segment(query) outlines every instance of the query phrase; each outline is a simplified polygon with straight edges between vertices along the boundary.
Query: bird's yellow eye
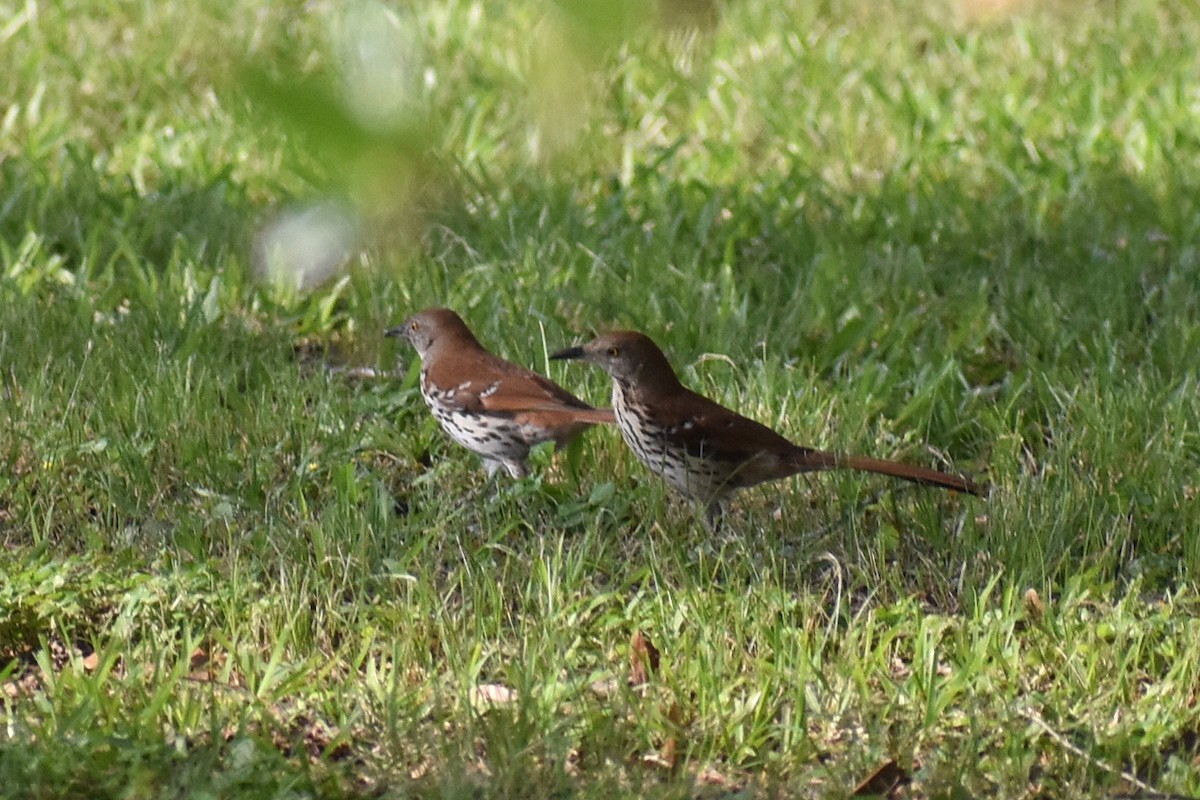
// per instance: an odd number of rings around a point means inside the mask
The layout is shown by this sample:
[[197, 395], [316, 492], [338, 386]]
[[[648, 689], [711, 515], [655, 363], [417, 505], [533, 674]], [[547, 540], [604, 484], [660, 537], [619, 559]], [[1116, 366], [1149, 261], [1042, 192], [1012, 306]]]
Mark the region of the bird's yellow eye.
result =
[[606, 353], [611, 357], [617, 357], [620, 353], [620, 349], [617, 347], [610, 347]]
[[418, 322], [414, 321], [413, 321], [409, 323], [410, 330], [415, 331], [420, 327]]

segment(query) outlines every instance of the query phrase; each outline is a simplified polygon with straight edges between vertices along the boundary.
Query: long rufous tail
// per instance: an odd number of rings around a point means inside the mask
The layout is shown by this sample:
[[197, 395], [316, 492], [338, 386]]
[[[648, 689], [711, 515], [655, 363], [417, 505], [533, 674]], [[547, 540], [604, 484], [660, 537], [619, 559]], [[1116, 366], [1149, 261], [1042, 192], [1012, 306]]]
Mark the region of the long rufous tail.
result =
[[934, 486], [978, 496], [982, 496], [986, 493], [982, 487], [967, 479], [933, 469], [892, 461], [863, 456], [846, 455], [817, 450], [804, 450], [796, 459], [798, 467], [805, 470], [851, 469], [886, 475], [921, 484]]

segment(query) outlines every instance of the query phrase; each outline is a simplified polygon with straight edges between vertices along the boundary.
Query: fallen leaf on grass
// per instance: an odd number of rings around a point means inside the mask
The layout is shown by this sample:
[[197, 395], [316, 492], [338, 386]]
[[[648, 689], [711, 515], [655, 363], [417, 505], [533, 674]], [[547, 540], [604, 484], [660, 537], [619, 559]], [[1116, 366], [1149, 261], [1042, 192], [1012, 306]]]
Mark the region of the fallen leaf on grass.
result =
[[1028, 589], [1023, 598], [1025, 611], [1028, 617], [1035, 621], [1039, 620], [1043, 617], [1045, 610], [1044, 604], [1035, 588]]
[[501, 684], [481, 684], [471, 689], [470, 701], [473, 706], [481, 706], [485, 707], [509, 705], [517, 701], [518, 693], [513, 689]]
[[[12, 700], [35, 694], [42, 689], [43, 662], [34, 650], [12, 651], [5, 650], [4, 654], [5, 660], [18, 662], [9, 679], [0, 685], [0, 693]], [[49, 667], [55, 673], [63, 671], [70, 665], [77, 664], [89, 673], [99, 667], [99, 656], [88, 643], [78, 642], [69, 645], [58, 636], [51, 635], [48, 641]]]
[[222, 658], [215, 657], [202, 646], [197, 646], [192, 652], [189, 658], [189, 669], [188, 680], [203, 683], [214, 682], [216, 678], [216, 670], [221, 666]]
[[658, 671], [661, 656], [659, 651], [648, 637], [639, 630], [634, 633], [631, 639], [631, 657], [630, 686], [640, 686], [648, 682], [650, 677]]
[[[639, 629], [631, 636], [630, 650], [630, 669], [629, 686], [633, 688], [649, 688], [650, 679], [658, 672], [661, 661], [661, 653], [649, 638]], [[679, 742], [679, 733], [683, 728], [683, 713], [678, 702], [673, 700], [667, 712], [669, 729], [658, 752], [644, 755], [641, 759], [643, 764], [670, 770], [674, 770], [678, 764]]]
[[33, 695], [41, 688], [40, 671], [32, 670], [27, 670], [17, 678], [5, 682], [2, 686], [3, 694], [8, 698], [14, 700], [20, 697]]
[[655, 767], [666, 770], [671, 770], [674, 766], [674, 760], [667, 758], [660, 753], [651, 752], [643, 756], [641, 760], [644, 765]]
[[192, 652], [189, 659], [189, 667], [193, 674], [198, 670], [209, 665], [211, 661], [211, 657], [206, 649], [198, 645]]
[[596, 697], [602, 700], [610, 700], [616, 696], [620, 688], [620, 683], [618, 678], [614, 677], [599, 679], [591, 682], [588, 688]]
[[911, 781], [910, 776], [893, 760], [887, 760], [862, 781], [858, 785], [852, 793], [852, 797], [877, 796], [891, 796], [895, 790]]
[[683, 711], [679, 709], [679, 703], [672, 703], [671, 708], [667, 710], [667, 720], [671, 722], [671, 735], [662, 741], [662, 747], [660, 752], [662, 759], [673, 769], [678, 762], [679, 756], [679, 730], [683, 730]]
[[315, 761], [325, 758], [335, 761], [345, 760], [353, 754], [349, 742], [341, 738], [341, 731], [335, 726], [331, 726], [321, 719], [302, 715], [292, 722], [292, 735], [301, 741], [310, 760]]
[[701, 771], [696, 777], [696, 783], [703, 785], [712, 786], [731, 792], [740, 791], [744, 786], [743, 782], [734, 779], [724, 774], [713, 768], [709, 767]]

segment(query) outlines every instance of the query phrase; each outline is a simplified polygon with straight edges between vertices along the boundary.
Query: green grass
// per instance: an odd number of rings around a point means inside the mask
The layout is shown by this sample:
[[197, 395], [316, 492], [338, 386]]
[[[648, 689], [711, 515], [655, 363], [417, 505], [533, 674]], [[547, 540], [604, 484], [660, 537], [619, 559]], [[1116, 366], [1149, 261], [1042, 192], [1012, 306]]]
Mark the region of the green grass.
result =
[[[1200, 74], [1200, 22], [1185, 8], [1139, 0], [972, 16], [971, 5], [729, 2], [711, 28], [605, 28], [606, 47], [580, 47], [590, 5], [556, 18], [543, 3], [439, 2], [359, 18], [336, 5], [76, 2], [9, 4], [0, 22], [0, 305], [0, 797], [844, 796], [889, 759], [911, 778], [906, 797], [1109, 795], [1137, 788], [1195, 797], [1200, 669], [1200, 385], [1200, 146], [1194, 75]], [[808, 444], [954, 467], [990, 481], [991, 497], [977, 501], [840, 473], [795, 479], [744, 493], [719, 537], [641, 468], [610, 429], [565, 454], [538, 453], [534, 478], [485, 481], [476, 458], [445, 439], [420, 403], [413, 360], [380, 333], [414, 308], [454, 306], [489, 346], [602, 403], [609, 388], [598, 372], [546, 360], [552, 350], [613, 326], [642, 328], [664, 346], [688, 384]], [[359, 213], [349, 276], [303, 294], [259, 282], [251, 253], [271, 219], [332, 196]], [[408, 44], [382, 85], [408, 94], [374, 94], [351, 58], [379, 34]], [[643, 632], [662, 652], [648, 686], [628, 687], [633, 634]], [[346, 84], [373, 111], [366, 121], [336, 98]], [[390, 374], [369, 380], [325, 367], [370, 366]]]

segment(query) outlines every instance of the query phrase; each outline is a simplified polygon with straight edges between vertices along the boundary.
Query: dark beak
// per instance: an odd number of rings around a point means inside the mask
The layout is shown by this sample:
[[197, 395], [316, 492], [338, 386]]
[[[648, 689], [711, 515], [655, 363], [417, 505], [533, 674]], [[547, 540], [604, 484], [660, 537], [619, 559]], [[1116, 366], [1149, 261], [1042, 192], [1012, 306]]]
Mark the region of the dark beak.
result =
[[390, 338], [404, 338], [406, 330], [405, 326], [398, 326], [384, 330], [384, 336]]
[[551, 360], [574, 359], [581, 359], [585, 357], [586, 353], [582, 347], [577, 346], [558, 351], [550, 356]]

